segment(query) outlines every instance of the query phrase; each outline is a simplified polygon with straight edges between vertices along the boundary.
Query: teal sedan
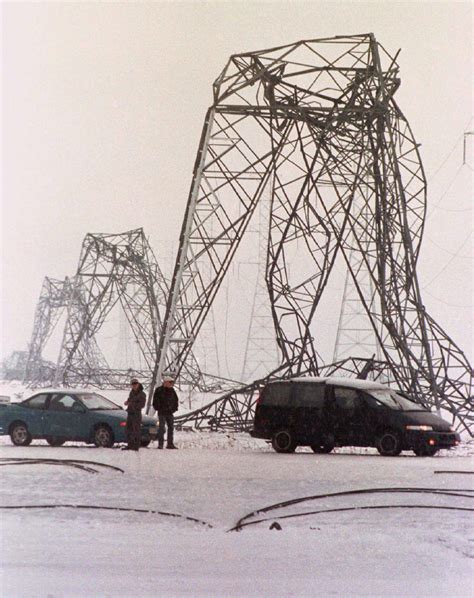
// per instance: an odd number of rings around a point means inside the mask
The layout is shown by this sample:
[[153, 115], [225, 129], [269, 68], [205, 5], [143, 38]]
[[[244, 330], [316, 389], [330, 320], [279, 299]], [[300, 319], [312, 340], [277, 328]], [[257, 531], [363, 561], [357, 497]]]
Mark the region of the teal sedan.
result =
[[[18, 446], [27, 446], [35, 439], [44, 439], [52, 446], [60, 446], [67, 441], [76, 441], [94, 444], [98, 447], [112, 447], [115, 443], [126, 442], [126, 428], [127, 412], [111, 401], [93, 391], [61, 389], [42, 391], [19, 403], [0, 403], [0, 435], [9, 435], [13, 443]], [[157, 436], [157, 420], [149, 416], [142, 416], [141, 445], [146, 446]]]

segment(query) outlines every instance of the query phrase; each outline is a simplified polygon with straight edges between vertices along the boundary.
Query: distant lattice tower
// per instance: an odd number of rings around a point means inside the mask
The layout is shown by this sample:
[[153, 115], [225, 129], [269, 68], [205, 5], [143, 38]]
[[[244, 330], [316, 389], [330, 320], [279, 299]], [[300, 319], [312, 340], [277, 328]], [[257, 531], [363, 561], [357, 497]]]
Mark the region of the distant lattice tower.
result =
[[[375, 358], [380, 361], [382, 357], [382, 349], [373, 325], [367, 313], [380, 308], [374, 304], [380, 300], [365, 260], [364, 255], [369, 249], [368, 246], [362, 251], [351, 250], [348, 255], [348, 260], [334, 351], [333, 363], [338, 361], [356, 356], [360, 358]], [[366, 208], [357, 205], [357, 198], [354, 198], [352, 211], [358, 213], [361, 222], [354, 222], [354, 234], [361, 239], [367, 239], [364, 234], [365, 224], [371, 215], [366, 213]], [[369, 311], [364, 305], [364, 301], [368, 302]]]
[[258, 249], [255, 259], [257, 273], [245, 349], [241, 378], [243, 382], [247, 383], [259, 377], [264, 376], [278, 365], [278, 353], [275, 336], [266, 279], [266, 274], [268, 251], [268, 236], [271, 204], [269, 198], [263, 198], [260, 202], [258, 213], [258, 218], [256, 223], [258, 239]]

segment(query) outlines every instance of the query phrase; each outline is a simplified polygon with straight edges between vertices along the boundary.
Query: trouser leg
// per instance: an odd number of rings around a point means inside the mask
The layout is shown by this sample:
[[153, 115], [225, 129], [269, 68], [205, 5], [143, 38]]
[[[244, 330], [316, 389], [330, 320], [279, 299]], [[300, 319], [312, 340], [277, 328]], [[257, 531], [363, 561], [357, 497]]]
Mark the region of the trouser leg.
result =
[[158, 442], [159, 446], [163, 446], [166, 423], [166, 415], [162, 414], [159, 414], [158, 417]]
[[138, 450], [140, 446], [141, 436], [141, 417], [134, 415], [129, 415], [127, 419], [127, 424], [126, 428], [128, 449], [129, 448], [133, 450]]
[[168, 446], [173, 445], [174, 433], [174, 415], [169, 413], [166, 417], [167, 429], [167, 442]]

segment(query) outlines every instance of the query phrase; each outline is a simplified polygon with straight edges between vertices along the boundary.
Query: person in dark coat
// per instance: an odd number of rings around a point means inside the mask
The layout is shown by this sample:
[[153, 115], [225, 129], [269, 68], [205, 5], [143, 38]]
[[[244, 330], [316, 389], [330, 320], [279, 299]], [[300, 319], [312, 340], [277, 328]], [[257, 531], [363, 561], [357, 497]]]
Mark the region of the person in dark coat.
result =
[[168, 376], [164, 376], [162, 386], [156, 388], [153, 397], [153, 406], [157, 413], [159, 422], [158, 433], [158, 448], [162, 449], [164, 445], [164, 441], [165, 427], [167, 427], [167, 449], [177, 449], [173, 442], [174, 428], [174, 414], [178, 409], [178, 397], [173, 387], [174, 381], [172, 377]]
[[128, 398], [125, 402], [127, 413], [126, 431], [127, 441], [127, 446], [122, 450], [133, 450], [138, 451], [141, 443], [141, 424], [142, 418], [141, 411], [145, 405], [146, 401], [146, 396], [143, 390], [143, 387], [135, 377], [131, 381], [131, 390]]

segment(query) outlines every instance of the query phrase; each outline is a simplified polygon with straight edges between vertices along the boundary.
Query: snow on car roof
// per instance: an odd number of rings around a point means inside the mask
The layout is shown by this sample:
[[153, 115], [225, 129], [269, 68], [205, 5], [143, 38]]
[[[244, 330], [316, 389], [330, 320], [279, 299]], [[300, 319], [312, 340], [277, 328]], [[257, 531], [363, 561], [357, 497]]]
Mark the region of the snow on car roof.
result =
[[307, 377], [299, 377], [291, 378], [290, 381], [295, 382], [317, 382], [340, 386], [347, 386], [352, 388], [367, 389], [380, 389], [380, 390], [389, 388], [388, 386], [375, 381], [358, 379], [356, 378], [334, 377], [313, 377], [309, 376]]
[[92, 394], [100, 392], [95, 390], [78, 388], [44, 388], [42, 389], [38, 389], [29, 395], [28, 398], [35, 396], [39, 394], [48, 393], [63, 393], [68, 394], [66, 393], [77, 394]]

